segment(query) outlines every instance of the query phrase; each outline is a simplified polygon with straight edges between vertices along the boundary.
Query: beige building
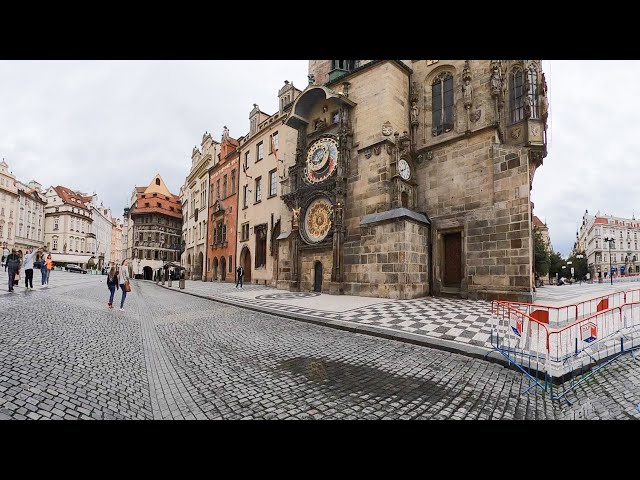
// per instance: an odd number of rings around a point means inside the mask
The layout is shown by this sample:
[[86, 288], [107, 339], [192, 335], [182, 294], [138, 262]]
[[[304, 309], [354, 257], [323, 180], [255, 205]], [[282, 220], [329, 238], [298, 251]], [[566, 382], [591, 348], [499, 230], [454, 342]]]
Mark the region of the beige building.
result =
[[209, 168], [218, 160], [219, 142], [213, 140], [209, 132], [204, 133], [201, 144], [201, 149], [194, 147], [192, 154], [192, 162], [190, 171], [180, 191], [180, 200], [182, 207], [183, 220], [182, 225], [182, 235], [185, 246], [181, 259], [181, 264], [186, 270], [186, 278], [196, 280], [206, 280], [207, 250], [207, 224], [209, 181]]
[[289, 192], [283, 198], [292, 213], [292, 234], [279, 242], [281, 265], [279, 284], [288, 289], [396, 298], [412, 298], [432, 294], [450, 294], [471, 298], [532, 300], [534, 287], [531, 224], [532, 217], [530, 194], [534, 174], [546, 155], [547, 91], [540, 60], [375, 60], [321, 60], [309, 62], [309, 84], [295, 100], [285, 123], [299, 131], [296, 161], [289, 173]]
[[[638, 247], [638, 239], [640, 232], [640, 221], [633, 218], [627, 218], [610, 215], [601, 215], [599, 211], [594, 215], [589, 215], [588, 211], [585, 211], [574, 248], [573, 254], [584, 253], [587, 258], [587, 265], [592, 278], [609, 278], [610, 271], [615, 276], [620, 276], [640, 273], [640, 251]], [[607, 238], [612, 240], [606, 242]]]
[[123, 260], [122, 255], [122, 240], [123, 232], [122, 224], [120, 220], [112, 217], [111, 224], [112, 222], [111, 235], [111, 250], [110, 254], [111, 262], [116, 264], [120, 264]]
[[0, 163], [0, 240], [3, 250], [3, 257], [8, 254], [7, 250], [11, 250], [15, 245], [15, 237], [16, 217], [19, 195], [15, 177], [9, 171], [8, 165], [4, 159]]
[[180, 246], [182, 226], [182, 217], [180, 201], [179, 197], [171, 193], [159, 174], [156, 174], [149, 185], [145, 187], [135, 187], [132, 195], [130, 207], [125, 208], [127, 251], [123, 258], [129, 259], [130, 273], [134, 275], [139, 275], [148, 280], [152, 280], [155, 272], [169, 262], [178, 262], [180, 257]]
[[91, 259], [95, 264], [95, 234], [91, 232], [93, 219], [91, 209], [91, 202], [93, 197], [84, 195], [62, 186], [51, 186], [46, 193], [44, 239], [47, 249], [51, 252], [54, 263], [58, 266], [69, 264], [76, 264], [86, 268]]
[[26, 251], [28, 249], [44, 247], [44, 220], [45, 222], [44, 208], [47, 203], [41, 189], [41, 185], [34, 181], [32, 181], [27, 185], [20, 182], [16, 182], [19, 195], [15, 234], [15, 244], [16, 248]]
[[256, 103], [249, 115], [250, 130], [240, 143], [238, 149], [240, 161], [237, 233], [237, 263], [243, 266], [245, 273], [244, 281], [248, 283], [257, 283], [277, 286], [280, 271], [288, 269], [279, 263], [278, 239], [287, 238], [291, 230], [291, 212], [283, 204], [281, 200], [283, 180], [289, 175], [289, 167], [294, 165], [297, 135], [297, 131], [283, 123], [294, 101], [301, 92], [286, 80], [284, 85], [278, 92], [279, 110], [271, 116], [262, 112]]

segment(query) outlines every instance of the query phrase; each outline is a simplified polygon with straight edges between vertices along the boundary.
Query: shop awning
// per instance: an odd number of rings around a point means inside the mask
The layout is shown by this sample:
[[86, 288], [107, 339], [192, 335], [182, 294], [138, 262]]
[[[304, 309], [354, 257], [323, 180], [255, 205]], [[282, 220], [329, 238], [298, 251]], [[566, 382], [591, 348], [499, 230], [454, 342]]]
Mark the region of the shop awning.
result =
[[78, 265], [82, 264], [87, 263], [89, 259], [93, 258], [93, 255], [77, 255], [67, 254], [51, 253], [52, 260], [55, 264], [56, 262], [78, 264]]

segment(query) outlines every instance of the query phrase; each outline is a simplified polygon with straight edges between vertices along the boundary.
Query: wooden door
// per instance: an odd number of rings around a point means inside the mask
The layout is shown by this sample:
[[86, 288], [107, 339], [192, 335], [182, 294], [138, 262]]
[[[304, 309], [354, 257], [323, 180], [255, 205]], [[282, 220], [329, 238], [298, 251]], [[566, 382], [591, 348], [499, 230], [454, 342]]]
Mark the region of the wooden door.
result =
[[460, 287], [462, 278], [461, 245], [461, 233], [459, 232], [443, 235], [444, 251], [444, 267], [443, 284], [447, 287]]

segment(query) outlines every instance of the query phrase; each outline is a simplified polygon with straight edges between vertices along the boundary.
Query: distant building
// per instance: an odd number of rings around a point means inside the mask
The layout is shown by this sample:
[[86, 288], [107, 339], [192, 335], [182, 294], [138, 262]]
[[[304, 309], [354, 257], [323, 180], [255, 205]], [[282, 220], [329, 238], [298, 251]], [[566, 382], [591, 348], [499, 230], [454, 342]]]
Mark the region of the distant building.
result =
[[206, 264], [206, 281], [234, 281], [235, 277], [236, 251], [236, 235], [238, 204], [239, 174], [240, 163], [237, 149], [242, 137], [238, 140], [231, 138], [228, 130], [225, 126], [222, 136], [218, 157], [213, 165], [209, 169], [209, 197], [207, 238], [208, 250]]
[[52, 254], [52, 259], [56, 265], [76, 264], [86, 268], [90, 262], [96, 263], [95, 235], [92, 231], [93, 215], [91, 211], [91, 204], [93, 197], [84, 195], [63, 186], [50, 186], [46, 193], [46, 199], [44, 229], [44, 241], [47, 248]]
[[219, 150], [219, 143], [213, 140], [209, 132], [204, 133], [201, 143], [201, 149], [194, 147], [192, 154], [192, 162], [190, 171], [180, 191], [180, 201], [182, 208], [183, 221], [182, 226], [182, 235], [185, 247], [181, 260], [181, 264], [186, 270], [186, 278], [197, 280], [204, 280], [206, 273], [205, 269], [207, 257], [207, 217], [209, 178], [209, 168], [217, 162]]
[[4, 159], [0, 163], [0, 241], [4, 250], [9, 250], [15, 247], [15, 237], [16, 215], [19, 195], [15, 177], [9, 171], [8, 165]]
[[553, 248], [550, 239], [548, 226], [537, 217], [534, 214], [532, 223], [534, 227], [537, 227], [538, 231], [540, 231], [543, 241], [547, 247], [548, 251], [551, 253], [553, 252]]
[[130, 274], [135, 275], [140, 275], [149, 280], [153, 279], [153, 273], [167, 262], [178, 262], [180, 257], [180, 247], [182, 223], [182, 215], [179, 197], [169, 192], [161, 177], [158, 173], [147, 187], [135, 187], [132, 196], [130, 207], [125, 208], [126, 237], [127, 251], [124, 258], [130, 259]]
[[[588, 268], [593, 278], [607, 278], [611, 272], [615, 276], [620, 276], [640, 273], [640, 251], [638, 247], [638, 238], [640, 231], [640, 220], [609, 215], [601, 215], [599, 210], [594, 216], [585, 211], [582, 223], [578, 232], [573, 254], [584, 251], [587, 258]], [[609, 242], [605, 241], [605, 237], [613, 240]]]
[[47, 203], [43, 194], [39, 183], [32, 181], [27, 185], [17, 181], [16, 184], [19, 196], [18, 200], [17, 221], [15, 231], [15, 248], [25, 250], [35, 248], [40, 248], [44, 246], [44, 208]]

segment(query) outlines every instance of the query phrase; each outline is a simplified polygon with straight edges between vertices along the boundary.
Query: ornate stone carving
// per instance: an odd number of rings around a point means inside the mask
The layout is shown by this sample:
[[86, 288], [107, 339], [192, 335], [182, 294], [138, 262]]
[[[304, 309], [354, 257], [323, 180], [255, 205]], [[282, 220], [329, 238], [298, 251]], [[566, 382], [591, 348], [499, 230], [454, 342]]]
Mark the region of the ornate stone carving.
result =
[[417, 125], [419, 121], [418, 119], [419, 115], [418, 99], [416, 98], [415, 98], [411, 100], [411, 110], [410, 108], [411, 121], [412, 125]]
[[393, 132], [392, 124], [388, 121], [382, 125], [382, 135], [386, 136], [390, 136]]
[[476, 122], [480, 119], [481, 115], [481, 109], [479, 109], [474, 112], [470, 113], [470, 118], [471, 122]]
[[226, 125], [225, 127], [224, 125], [223, 130], [222, 137], [222, 141], [228, 140], [229, 136], [229, 130]]
[[540, 135], [540, 128], [538, 125], [534, 125], [531, 130], [532, 134], [532, 135], [536, 137]]
[[387, 154], [391, 155], [393, 151], [393, 146], [391, 144], [387, 144], [386, 146], [386, 150]]
[[472, 106], [472, 100], [473, 88], [471, 84], [471, 73], [470, 69], [469, 60], [465, 60], [465, 63], [462, 74], [462, 83], [463, 100], [465, 109], [469, 110]]
[[366, 148], [364, 152], [365, 158], [368, 159], [372, 156], [372, 149], [370, 148]]
[[382, 145], [380, 144], [373, 147], [373, 151], [376, 156], [379, 156], [381, 152], [382, 148]]
[[518, 139], [521, 135], [522, 131], [521, 128], [516, 128], [512, 130], [510, 136], [514, 139]]
[[491, 60], [491, 77], [490, 81], [491, 87], [491, 92], [492, 96], [497, 97], [501, 97], [503, 90], [503, 81], [501, 65], [499, 60]]
[[293, 208], [292, 211], [292, 228], [294, 229], [298, 229], [299, 227], [299, 222], [301, 207], [297, 207], [299, 208]]
[[314, 85], [315, 83], [315, 75], [313, 74], [309, 74], [308, 77], [308, 84], [310, 85]]
[[322, 119], [317, 119], [315, 122], [315, 128], [314, 126], [315, 131], [325, 128], [327, 125], [327, 124], [326, 120], [321, 118]]

